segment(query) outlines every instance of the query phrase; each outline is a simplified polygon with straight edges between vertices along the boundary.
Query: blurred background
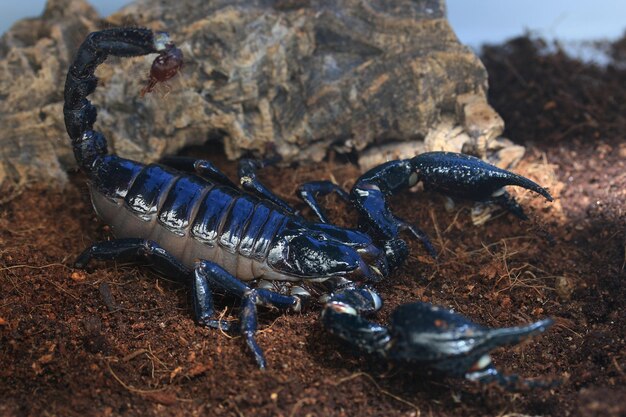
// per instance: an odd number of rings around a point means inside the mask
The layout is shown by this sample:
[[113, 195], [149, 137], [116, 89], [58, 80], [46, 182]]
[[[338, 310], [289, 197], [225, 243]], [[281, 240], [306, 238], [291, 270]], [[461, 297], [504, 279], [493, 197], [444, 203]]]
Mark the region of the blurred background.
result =
[[[473, 47], [477, 47], [484, 43], [500, 43], [506, 39], [529, 32], [550, 40], [558, 39], [567, 43], [604, 39], [614, 39], [622, 35], [626, 26], [626, 2], [622, 0], [597, 0], [593, 1], [575, 0], [528, 0], [522, 1], [482, 0], [478, 1], [456, 0], [447, 0], [449, 19], [454, 29], [462, 42]], [[38, 16], [43, 9], [46, 0], [0, 0], [0, 34], [4, 33], [13, 22], [22, 18]], [[103, 17], [130, 3], [129, 0], [90, 0]]]

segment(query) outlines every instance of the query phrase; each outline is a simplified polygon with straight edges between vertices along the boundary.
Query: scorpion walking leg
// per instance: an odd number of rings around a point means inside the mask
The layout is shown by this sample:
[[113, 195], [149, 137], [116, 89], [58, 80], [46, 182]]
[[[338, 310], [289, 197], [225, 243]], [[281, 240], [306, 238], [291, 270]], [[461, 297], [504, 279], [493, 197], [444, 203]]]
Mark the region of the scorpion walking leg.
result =
[[223, 185], [226, 185], [236, 189], [237, 185], [233, 182], [210, 161], [196, 158], [181, 156], [167, 156], [160, 159], [159, 163], [181, 171], [189, 172], [193, 172], [204, 178], [215, 181]]
[[515, 199], [515, 198], [506, 191], [502, 189], [501, 192], [494, 196], [492, 201], [522, 220], [529, 220], [523, 209]]
[[260, 369], [265, 369], [266, 365], [266, 361], [262, 351], [255, 339], [255, 334], [257, 330], [257, 305], [272, 306], [281, 309], [288, 309], [299, 310], [300, 306], [300, 299], [295, 296], [288, 296], [264, 289], [254, 289], [245, 284], [216, 264], [208, 261], [200, 261], [196, 266], [195, 270], [196, 280], [202, 278], [212, 287], [218, 287], [224, 290], [228, 293], [242, 298], [242, 307], [240, 315], [240, 328], [247, 345], [252, 352]]
[[[409, 230], [422, 241], [431, 255], [436, 258], [436, 253], [426, 234], [414, 226], [394, 216], [387, 208], [384, 199], [377, 197], [370, 199], [370, 203], [382, 205], [384, 212], [377, 208], [372, 211], [360, 209], [363, 216], [380, 216], [375, 222], [371, 220], [364, 225], [365, 229], [373, 228], [376, 236], [381, 240], [380, 245], [385, 252], [388, 269], [394, 269], [400, 266], [408, 256], [408, 248], [405, 241], [397, 237], [400, 230]], [[314, 181], [303, 184], [298, 188], [300, 196], [318, 216], [322, 222], [311, 226], [317, 229], [322, 230], [329, 228], [336, 230], [341, 229], [328, 223], [324, 213], [316, 200], [316, 196], [325, 195], [335, 192], [345, 200], [350, 201], [359, 209], [364, 200], [354, 199], [339, 186], [329, 181]], [[355, 240], [354, 234], [347, 242]], [[385, 223], [385, 216], [392, 221]]]
[[320, 220], [323, 223], [329, 223], [327, 218], [317, 199], [318, 198], [329, 194], [335, 191], [344, 201], [350, 201], [350, 195], [340, 187], [332, 182], [327, 180], [322, 181], [314, 181], [302, 184], [298, 188], [297, 193], [302, 200], [306, 203]]
[[82, 252], [75, 261], [75, 267], [84, 269], [91, 259], [106, 260], [128, 260], [147, 259], [153, 262], [155, 269], [169, 276], [188, 276], [191, 272], [181, 262], [153, 241], [137, 238], [126, 238], [99, 242], [93, 244]]
[[192, 288], [192, 301], [195, 319], [201, 325], [213, 328], [220, 328], [225, 331], [230, 330], [230, 325], [227, 321], [214, 318], [215, 311], [214, 306], [212, 292], [207, 280], [194, 269]]
[[241, 185], [246, 190], [262, 198], [272, 201], [272, 202], [290, 213], [294, 213], [296, 211], [286, 202], [264, 186], [258, 179], [256, 173], [257, 170], [265, 167], [275, 162], [275, 160], [265, 160], [243, 159], [239, 161], [238, 173]]
[[[106, 260], [126, 260], [149, 259], [153, 264], [154, 268], [168, 276], [179, 278], [185, 278], [190, 276], [190, 270], [177, 259], [153, 241], [136, 238], [127, 238], [100, 242], [92, 245], [80, 254], [75, 263], [75, 267], [83, 269], [91, 259]], [[196, 320], [199, 323], [206, 326], [228, 330], [229, 326], [227, 321], [212, 319], [214, 311], [212, 298], [210, 289], [204, 280], [198, 280], [195, 276], [192, 285], [192, 303]]]

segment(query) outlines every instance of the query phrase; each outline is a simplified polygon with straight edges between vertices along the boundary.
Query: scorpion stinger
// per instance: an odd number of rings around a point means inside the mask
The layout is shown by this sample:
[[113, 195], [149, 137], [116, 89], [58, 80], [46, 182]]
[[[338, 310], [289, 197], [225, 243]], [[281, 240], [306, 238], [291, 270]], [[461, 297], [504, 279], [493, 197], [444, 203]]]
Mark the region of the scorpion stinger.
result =
[[[171, 70], [173, 66], [172, 53], [182, 66], [182, 53], [173, 44], [166, 33], [154, 33], [148, 29], [134, 28], [114, 28], [98, 32], [91, 33], [80, 47], [72, 64], [67, 74], [64, 95], [64, 113], [66, 129], [72, 141], [75, 157], [80, 167], [89, 174], [97, 158], [107, 154], [106, 140], [101, 133], [92, 130], [97, 117], [97, 109], [85, 98], [96, 90], [98, 82], [97, 78], [94, 74], [96, 68], [110, 55], [121, 57], [129, 57], [145, 55], [155, 53], [159, 54], [151, 72], [151, 82], [155, 81], [147, 91], [151, 89], [157, 81], [164, 81], [175, 75]], [[157, 65], [155, 70], [156, 61], [166, 60], [169, 71], [161, 71], [161, 67]]]
[[401, 305], [393, 313], [388, 327], [367, 320], [362, 316], [376, 308], [381, 301], [375, 293], [370, 293], [366, 288], [341, 290], [330, 297], [322, 313], [322, 324], [332, 333], [366, 353], [376, 355], [391, 362], [407, 364], [416, 368], [425, 367], [438, 371], [448, 376], [464, 378], [485, 383], [496, 382], [510, 391], [524, 386], [528, 388], [553, 386], [553, 382], [524, 380], [515, 375], [502, 375], [492, 363], [489, 352], [498, 347], [514, 345], [532, 336], [545, 331], [554, 322], [549, 318], [525, 326], [495, 329], [491, 329], [481, 326], [450, 310], [422, 302]]

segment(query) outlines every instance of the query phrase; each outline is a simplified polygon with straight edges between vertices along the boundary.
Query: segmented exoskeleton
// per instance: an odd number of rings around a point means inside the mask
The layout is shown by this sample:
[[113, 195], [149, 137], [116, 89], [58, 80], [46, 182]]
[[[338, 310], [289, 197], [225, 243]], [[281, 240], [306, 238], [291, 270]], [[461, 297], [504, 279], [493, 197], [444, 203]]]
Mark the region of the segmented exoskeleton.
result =
[[[99, 216], [111, 226], [115, 239], [90, 245], [77, 259], [76, 267], [85, 267], [91, 259], [149, 258], [154, 267], [168, 274], [185, 279], [190, 283], [195, 317], [201, 325], [228, 328], [228, 324], [214, 317], [212, 289], [219, 288], [242, 299], [240, 329], [259, 366], [267, 366], [262, 351], [255, 341], [257, 304], [299, 311], [302, 297], [309, 297], [308, 284], [323, 282], [330, 293], [326, 298], [321, 321], [327, 329], [367, 352], [376, 353], [390, 360], [402, 360], [429, 365], [452, 375], [485, 381], [495, 380], [507, 386], [514, 378], [501, 376], [489, 361], [488, 352], [498, 346], [515, 343], [548, 327], [551, 323], [548, 319], [527, 326], [507, 329], [485, 329], [458, 315], [424, 303], [410, 304], [399, 308], [390, 328], [382, 327], [362, 317], [381, 308], [381, 299], [366, 283], [378, 281], [403, 262], [407, 255], [407, 244], [398, 236], [403, 229], [412, 232], [434, 256], [434, 249], [423, 232], [391, 213], [386, 201], [387, 196], [422, 181], [426, 186], [459, 196], [499, 203], [523, 219], [522, 208], [502, 189], [506, 185], [516, 185], [531, 189], [551, 199], [548, 192], [532, 181], [464, 155], [441, 152], [423, 154], [409, 160], [392, 161], [375, 168], [359, 178], [350, 194], [326, 180], [302, 185], [300, 195], [320, 219], [319, 223], [306, 221], [286, 203], [258, 182], [254, 171], [263, 164], [252, 160], [241, 161], [239, 169], [240, 182], [247, 192], [242, 191], [208, 161], [170, 157], [161, 164], [146, 165], [108, 153], [105, 135], [92, 129], [98, 112], [86, 97], [98, 86], [94, 71], [109, 55], [126, 57], [158, 53], [142, 95], [175, 75], [182, 65], [182, 53], [170, 40], [168, 35], [139, 28], [113, 28], [90, 34], [79, 49], [67, 75], [64, 110], [66, 126], [78, 164], [88, 177], [93, 205]], [[355, 205], [361, 217], [362, 231], [329, 225], [315, 196], [335, 192]], [[273, 282], [290, 282], [289, 291], [275, 291]]]
[[[242, 192], [207, 160], [173, 160], [174, 164], [193, 172], [184, 172], [159, 164], [146, 165], [107, 153], [107, 144], [104, 135], [92, 129], [98, 112], [85, 96], [93, 92], [98, 82], [93, 71], [108, 55], [131, 56], [158, 53], [157, 61], [166, 61], [170, 55], [179, 60], [183, 57], [164, 33], [156, 34], [147, 29], [121, 28], [92, 33], [81, 46], [67, 76], [64, 111], [67, 130], [71, 138], [76, 159], [88, 177], [93, 205], [99, 216], [111, 226], [115, 240], [96, 243], [81, 254], [75, 264], [82, 268], [92, 259], [116, 259], [122, 257], [148, 256], [156, 267], [169, 274], [192, 278], [192, 296], [196, 319], [204, 325], [228, 327], [226, 323], [214, 320], [211, 287], [217, 287], [242, 298], [241, 329], [260, 367], [265, 367], [265, 360], [254, 339], [256, 327], [256, 305], [261, 304], [287, 309], [300, 310], [301, 296], [308, 296], [303, 287], [293, 286], [290, 294], [281, 294], [266, 288], [252, 288], [242, 281], [263, 279], [267, 281], [332, 281], [345, 284], [345, 280], [364, 282], [379, 279], [389, 271], [385, 253], [375, 246], [369, 236], [358, 231], [322, 224], [310, 223], [296, 215], [265, 190], [257, 190], [258, 196]], [[242, 178], [254, 177], [255, 163], [242, 164]]]

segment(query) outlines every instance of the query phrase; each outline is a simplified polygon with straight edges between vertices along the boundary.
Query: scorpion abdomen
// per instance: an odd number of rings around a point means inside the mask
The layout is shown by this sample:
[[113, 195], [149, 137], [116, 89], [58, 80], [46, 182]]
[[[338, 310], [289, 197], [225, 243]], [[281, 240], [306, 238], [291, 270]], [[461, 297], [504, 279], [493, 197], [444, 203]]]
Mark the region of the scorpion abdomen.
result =
[[285, 280], [294, 279], [286, 276], [278, 276], [266, 266], [266, 258], [271, 242], [292, 218], [278, 207], [226, 185], [218, 184], [192, 174], [183, 173], [157, 164], [146, 165], [112, 155], [106, 155], [97, 162], [92, 174], [91, 194], [94, 207], [98, 215], [111, 226], [113, 234], [118, 238], [132, 237], [148, 239], [156, 242], [191, 269], [197, 259], [209, 260], [221, 265], [228, 271], [244, 281], [264, 276]]

